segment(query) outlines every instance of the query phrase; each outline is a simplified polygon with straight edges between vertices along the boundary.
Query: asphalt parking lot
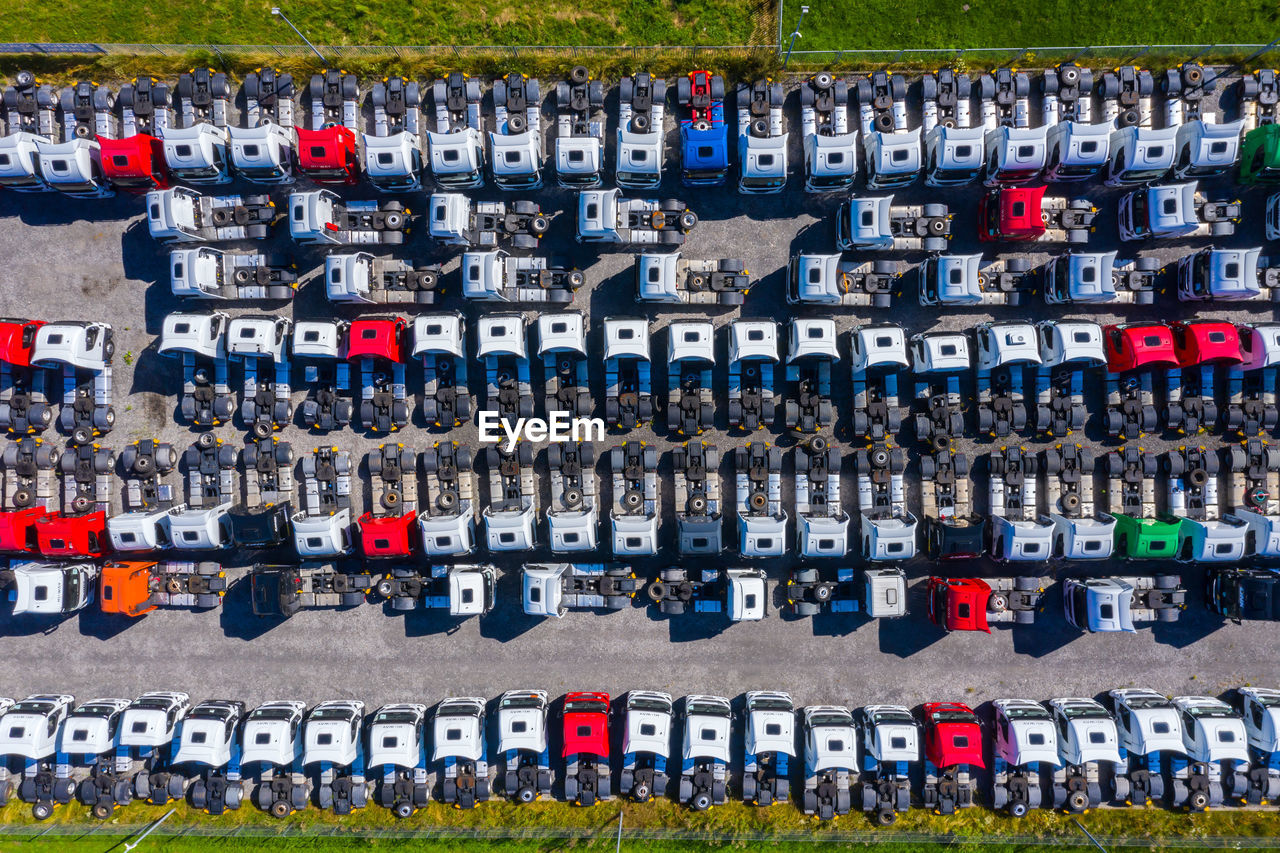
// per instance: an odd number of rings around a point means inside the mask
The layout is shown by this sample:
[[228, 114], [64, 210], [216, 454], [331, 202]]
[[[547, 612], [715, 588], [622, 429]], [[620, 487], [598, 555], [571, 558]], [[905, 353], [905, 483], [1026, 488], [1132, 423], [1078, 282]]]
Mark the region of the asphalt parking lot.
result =
[[[785, 616], [779, 582], [797, 562], [795, 555], [765, 562], [774, 596], [765, 621], [730, 625], [723, 617], [691, 614], [671, 621], [641, 603], [619, 614], [573, 612], [561, 620], [538, 620], [520, 612], [518, 566], [554, 558], [541, 551], [491, 559], [482, 552], [469, 562], [491, 561], [503, 570], [494, 612], [459, 624], [421, 609], [406, 616], [373, 604], [346, 611], [306, 611], [281, 624], [257, 620], [249, 611], [247, 584], [236, 584], [218, 612], [157, 611], [132, 622], [103, 617], [95, 606], [59, 624], [9, 616], [0, 619], [7, 669], [0, 691], [11, 696], [56, 689], [78, 695], [134, 695], [148, 689], [183, 689], [197, 697], [276, 698], [434, 701], [452, 694], [492, 696], [513, 687], [622, 692], [632, 687], [736, 695], [748, 689], [789, 689], [801, 703], [917, 702], [949, 698], [977, 702], [1012, 694], [1034, 698], [1095, 693], [1117, 686], [1144, 685], [1174, 693], [1218, 693], [1236, 685], [1280, 683], [1271, 625], [1225, 625], [1201, 606], [1198, 569], [1183, 572], [1192, 603], [1179, 622], [1141, 629], [1134, 635], [1082, 635], [1064, 622], [1058, 586], [1050, 588], [1048, 609], [1034, 626], [946, 636], [928, 623], [918, 584], [909, 617], [882, 624], [830, 613], [808, 621]], [[912, 282], [892, 310], [792, 308], [784, 300], [785, 263], [800, 250], [832, 251], [835, 198], [802, 193], [798, 105], [788, 103], [792, 140], [790, 184], [782, 195], [749, 197], [728, 188], [685, 190], [678, 186], [675, 146], [669, 146], [664, 197], [684, 198], [702, 219], [683, 249], [686, 257], [741, 257], [758, 280], [742, 309], [685, 309], [635, 304], [631, 251], [579, 247], [574, 241], [575, 197], [552, 187], [533, 195], [546, 211], [558, 211], [543, 250], [569, 258], [588, 275], [571, 308], [588, 313], [589, 342], [599, 348], [602, 317], [647, 316], [654, 326], [654, 392], [665, 390], [665, 325], [676, 319], [711, 316], [719, 331], [717, 428], [703, 437], [723, 450], [723, 494], [732, 495], [730, 450], [745, 440], [727, 431], [725, 336], [721, 328], [733, 319], [835, 316], [847, 356], [847, 330], [857, 323], [890, 319], [914, 331], [966, 329], [985, 319], [1085, 318], [1098, 321], [1208, 317], [1239, 321], [1276, 319], [1270, 302], [1206, 309], [1163, 294], [1154, 307], [1111, 312], [1062, 310], [1037, 301], [993, 313], [919, 307]], [[0, 205], [0, 314], [45, 319], [103, 319], [116, 331], [117, 427], [104, 443], [118, 449], [135, 439], [155, 437], [185, 449], [197, 432], [176, 420], [181, 368], [155, 351], [163, 317], [171, 311], [217, 308], [236, 315], [262, 312], [254, 306], [182, 304], [169, 293], [166, 252], [149, 237], [140, 199], [126, 196], [100, 201], [3, 194]], [[943, 192], [918, 185], [895, 196], [902, 202], [946, 201], [954, 215], [952, 253], [976, 253], [978, 186]], [[669, 434], [664, 429], [631, 433], [660, 448], [664, 555], [634, 564], [643, 577], [676, 562]], [[416, 260], [447, 259], [448, 290], [432, 310], [460, 308], [472, 323], [485, 309], [462, 302], [456, 282], [457, 253], [432, 245], [423, 223], [395, 255]], [[1201, 184], [1212, 198], [1243, 198], [1246, 221], [1224, 246], [1262, 245], [1264, 190], [1239, 188], [1229, 181]], [[1102, 210], [1089, 247], [1134, 254], [1117, 240], [1115, 209], [1120, 192], [1093, 184], [1060, 186], [1054, 193], [1088, 196]], [[299, 458], [319, 444], [343, 447], [357, 460], [382, 441], [353, 429], [322, 435], [296, 425], [283, 433]], [[306, 282], [292, 305], [276, 309], [297, 320], [334, 316], [319, 279]], [[836, 441], [850, 458], [848, 360], [835, 367]], [[272, 241], [296, 256], [300, 270], [322, 269], [322, 251], [292, 247], [283, 224]], [[421, 450], [436, 438], [415, 408], [413, 424], [395, 438]], [[262, 559], [288, 560], [286, 554], [227, 553], [220, 558], [234, 574]], [[1111, 574], [1119, 565], [1053, 565], [1035, 574]], [[1168, 244], [1141, 251], [1170, 261], [1207, 241]], [[246, 433], [238, 419], [215, 432], [229, 443], [242, 446]], [[1011, 574], [985, 561], [977, 566], [946, 566], [948, 573]], [[919, 507], [918, 468], [910, 451], [910, 504]], [[847, 463], [843, 503], [853, 512], [856, 489]], [[912, 579], [927, 576], [933, 568], [921, 558], [906, 566]], [[787, 449], [795, 444], [778, 423], [767, 437]], [[1143, 442], [1154, 453], [1181, 443], [1171, 436]], [[1095, 404], [1087, 439], [1103, 448]], [[610, 493], [607, 463], [598, 447], [602, 493]], [[369, 481], [362, 474], [355, 515], [369, 499]], [[410, 394], [421, 395], [421, 372], [409, 366]], [[546, 506], [550, 479], [541, 455], [538, 470]], [[294, 402], [306, 397], [300, 370], [295, 369]], [[783, 493], [790, 506], [792, 462], [786, 462]], [[591, 377], [598, 404], [604, 395], [601, 370]], [[483, 370], [471, 372], [473, 394], [483, 390]], [[424, 195], [405, 200], [414, 213], [426, 207]], [[971, 454], [987, 453], [989, 443], [965, 442]], [[483, 464], [477, 463], [481, 495], [488, 496]], [[732, 550], [714, 563], [739, 563]], [[452, 436], [474, 442], [473, 427]], [[1050, 442], [1019, 438], [1031, 450]], [[976, 506], [985, 507], [985, 488], [977, 487]], [[1144, 563], [1135, 573], [1152, 573], [1160, 566]], [[737, 541], [732, 518], [725, 541]], [[476, 197], [502, 197], [490, 188]], [[604, 552], [581, 561], [610, 559]]]

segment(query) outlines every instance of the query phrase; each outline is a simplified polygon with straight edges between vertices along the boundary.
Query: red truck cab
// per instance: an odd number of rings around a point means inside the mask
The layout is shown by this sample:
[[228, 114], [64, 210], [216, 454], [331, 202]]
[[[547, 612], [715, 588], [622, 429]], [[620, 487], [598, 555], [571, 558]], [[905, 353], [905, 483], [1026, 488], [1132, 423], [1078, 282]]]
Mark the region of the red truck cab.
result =
[[1179, 365], [1171, 328], [1164, 323], [1109, 324], [1103, 328], [1108, 372], [1115, 373], [1156, 367], [1173, 368]]
[[362, 551], [365, 556], [371, 558], [402, 558], [411, 556], [413, 552], [413, 533], [416, 528], [416, 512], [411, 512], [396, 516], [387, 516], [377, 517], [366, 511], [357, 521]]
[[971, 578], [957, 579], [948, 579], [934, 576], [929, 578], [927, 589], [929, 619], [936, 625], [947, 631], [980, 631], [991, 633], [986, 616], [991, 587], [984, 580]]
[[356, 136], [350, 129], [341, 125], [331, 125], [317, 130], [297, 129], [297, 170], [317, 183], [327, 185], [355, 185], [360, 177], [360, 170]]
[[106, 529], [106, 512], [98, 511], [79, 515], [67, 516], [59, 514], [50, 514], [36, 521], [37, 548], [42, 556], [54, 557], [89, 558], [102, 556], [108, 548], [109, 541]]
[[1235, 365], [1243, 362], [1238, 330], [1233, 323], [1213, 320], [1176, 321], [1172, 326], [1173, 341], [1179, 365], [1183, 367], [1218, 364]]
[[1047, 231], [1041, 205], [1047, 187], [1035, 187], [1005, 187], [993, 189], [981, 198], [979, 208], [979, 239], [984, 242], [1001, 241], [1036, 241]]
[[112, 187], [134, 194], [142, 194], [155, 189], [165, 189], [171, 186], [170, 175], [164, 155], [162, 139], [146, 134], [138, 134], [121, 139], [111, 139], [98, 136], [103, 177]]

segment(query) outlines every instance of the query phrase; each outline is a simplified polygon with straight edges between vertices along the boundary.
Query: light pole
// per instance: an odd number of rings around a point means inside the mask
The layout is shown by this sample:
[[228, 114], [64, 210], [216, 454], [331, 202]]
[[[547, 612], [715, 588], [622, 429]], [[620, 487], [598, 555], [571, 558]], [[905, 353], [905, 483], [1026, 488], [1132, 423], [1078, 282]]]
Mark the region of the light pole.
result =
[[271, 7], [271, 14], [284, 20], [315, 54], [323, 64], [328, 65], [327, 60], [310, 41], [293, 23], [282, 11], [279, 7]]
[[803, 22], [804, 17], [810, 9], [807, 5], [802, 5], [799, 18], [795, 28], [790, 35], [790, 41], [783, 65], [785, 71], [796, 40], [801, 37], [800, 28]]

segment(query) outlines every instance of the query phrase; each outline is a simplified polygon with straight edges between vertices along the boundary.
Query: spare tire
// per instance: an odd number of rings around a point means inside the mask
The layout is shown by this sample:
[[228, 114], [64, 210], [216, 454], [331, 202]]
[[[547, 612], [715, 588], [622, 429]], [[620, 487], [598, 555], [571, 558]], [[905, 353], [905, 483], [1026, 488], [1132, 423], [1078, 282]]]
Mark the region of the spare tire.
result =
[[892, 115], [887, 112], [882, 112], [876, 116], [874, 124], [875, 130], [885, 133], [893, 132], [894, 122]]
[[586, 83], [590, 77], [588, 69], [584, 66], [578, 65], [571, 68], [568, 76], [570, 81], [576, 85], [580, 85]]
[[404, 218], [402, 213], [395, 211], [390, 211], [385, 213], [384, 218], [385, 227], [390, 230], [398, 230], [403, 227]]
[[828, 72], [820, 72], [814, 75], [813, 80], [814, 86], [819, 89], [827, 89], [833, 84], [833, 76]]
[[509, 114], [507, 120], [507, 128], [510, 133], [516, 134], [523, 133], [526, 128], [526, 120], [524, 115], [518, 112]]
[[35, 77], [32, 71], [26, 70], [22, 70], [17, 73], [16, 78], [16, 85], [20, 87], [29, 87], [35, 83]]
[[648, 113], [644, 112], [637, 112], [632, 115], [631, 123], [633, 131], [639, 133], [644, 133], [648, 131], [650, 126], [650, 117]]
[[1060, 69], [1058, 75], [1060, 82], [1068, 86], [1073, 86], [1079, 81], [1080, 73], [1079, 68], [1074, 66], [1068, 66]]

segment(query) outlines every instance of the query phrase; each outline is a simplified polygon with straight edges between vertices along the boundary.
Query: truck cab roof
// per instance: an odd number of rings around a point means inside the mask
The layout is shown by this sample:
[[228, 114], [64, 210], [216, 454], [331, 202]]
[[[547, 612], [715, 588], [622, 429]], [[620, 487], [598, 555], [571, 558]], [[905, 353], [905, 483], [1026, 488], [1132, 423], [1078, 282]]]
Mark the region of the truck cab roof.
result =
[[1214, 763], [1225, 760], [1247, 763], [1250, 759], [1244, 721], [1237, 711], [1220, 699], [1204, 696], [1177, 696], [1171, 701], [1183, 719], [1183, 739], [1188, 757], [1193, 761]]
[[761, 691], [748, 691], [745, 702], [746, 718], [745, 751], [753, 755], [771, 753], [795, 756], [795, 707], [791, 696], [783, 692]]
[[11, 565], [14, 581], [14, 615], [32, 614], [37, 615], [63, 615], [75, 612], [93, 601], [99, 568], [93, 563], [80, 563], [64, 564], [37, 562], [20, 562]]
[[845, 769], [854, 771], [858, 770], [857, 739], [852, 716], [847, 708], [841, 706], [813, 705], [803, 708], [806, 774], [811, 775], [824, 770]]
[[83, 321], [68, 321], [43, 324], [37, 332], [32, 355], [32, 364], [41, 367], [59, 367], [66, 364], [78, 369], [101, 371], [109, 364], [106, 354], [106, 343], [111, 334], [111, 327], [103, 323]]
[[616, 358], [635, 358], [650, 361], [650, 338], [648, 322], [641, 318], [606, 318], [605, 323], [605, 347], [604, 356], [606, 360]]
[[220, 312], [198, 314], [192, 313], [171, 313], [164, 319], [158, 352], [163, 355], [190, 353], [212, 359], [220, 359], [226, 356], [225, 333], [229, 318], [227, 314]]
[[529, 615], [562, 617], [566, 611], [562, 598], [561, 579], [569, 567], [567, 563], [553, 565], [525, 565], [522, 569], [522, 599], [524, 612]]
[[546, 692], [541, 690], [509, 690], [502, 695], [497, 704], [498, 732], [498, 750], [503, 753], [513, 750], [523, 750], [538, 755], [547, 750], [547, 734], [546, 723], [549, 698]]
[[524, 360], [528, 357], [525, 336], [526, 321], [522, 314], [485, 314], [478, 321], [478, 342], [476, 356], [480, 358], [505, 355]]
[[0, 756], [14, 756], [34, 761], [48, 758], [57, 752], [59, 730], [69, 711], [75, 698], [69, 695], [36, 694], [13, 704], [0, 717]]
[[464, 346], [465, 320], [459, 312], [417, 316], [414, 320], [413, 331], [412, 357], [419, 358], [428, 354], [441, 353], [448, 354], [460, 359], [465, 357]]
[[292, 344], [292, 354], [296, 357], [302, 357], [335, 359], [340, 358], [346, 324], [338, 321], [298, 321], [295, 326]]
[[909, 366], [905, 331], [899, 325], [889, 323], [863, 325], [855, 327], [851, 333], [852, 370], [859, 371], [888, 366], [905, 368]]
[[410, 769], [420, 766], [425, 752], [425, 732], [426, 706], [422, 704], [402, 703], [381, 706], [370, 718], [368, 729], [368, 741], [369, 749], [366, 761], [368, 768], [395, 767]]
[[1012, 766], [1026, 766], [1036, 764], [1060, 765], [1057, 737], [1050, 712], [1037, 702], [1023, 699], [1001, 699], [993, 702], [996, 713], [996, 754]]
[[182, 725], [178, 748], [173, 759], [175, 764], [192, 764], [215, 768], [225, 767], [231, 760], [239, 725], [244, 714], [244, 703], [236, 701], [211, 700], [199, 703], [189, 711]]
[[703, 758], [727, 764], [730, 760], [730, 732], [732, 724], [732, 711], [728, 698], [696, 694], [685, 697], [685, 710], [682, 755], [685, 761]]
[[119, 745], [126, 747], [158, 747], [167, 745], [173, 740], [178, 726], [190, 708], [190, 698], [188, 694], [181, 692], [154, 691], [143, 694], [132, 701], [122, 713], [118, 730]]
[[941, 373], [967, 371], [971, 366], [969, 341], [966, 335], [956, 332], [932, 332], [913, 335], [910, 339], [913, 369], [918, 373]]
[[70, 755], [103, 755], [114, 747], [116, 732], [122, 712], [129, 704], [128, 700], [117, 698], [93, 699], [77, 707], [70, 713], [60, 729], [58, 751]]
[[1059, 733], [1059, 750], [1062, 761], [1071, 765], [1084, 765], [1096, 762], [1109, 762], [1117, 765], [1121, 763], [1117, 728], [1114, 720], [1102, 705], [1093, 699], [1083, 698], [1061, 698], [1050, 701]]
[[920, 759], [920, 727], [908, 707], [897, 705], [870, 705], [863, 708], [864, 734], [863, 746], [868, 756], [880, 762], [914, 762]]
[[1101, 325], [1087, 321], [1050, 321], [1038, 321], [1036, 328], [1038, 334], [1041, 363], [1047, 367], [1055, 367], [1067, 364], [1079, 365], [1083, 367], [1095, 367], [1106, 363], [1106, 358]]
[[242, 748], [241, 761], [243, 765], [259, 763], [277, 767], [288, 767], [301, 757], [303, 748], [301, 730], [306, 706], [304, 702], [283, 700], [266, 702], [251, 711], [246, 718], [242, 730]]
[[1137, 755], [1148, 755], [1160, 752], [1184, 754], [1182, 725], [1180, 717], [1170, 701], [1162, 694], [1146, 688], [1126, 688], [1109, 691], [1109, 695], [1114, 699], [1120, 744], [1127, 752]]
[[630, 691], [627, 695], [623, 749], [624, 753], [645, 753], [667, 757], [670, 751], [670, 738], [673, 716], [673, 701], [669, 694], [660, 691]]
[[319, 762], [324, 762], [340, 767], [350, 766], [357, 759], [360, 747], [361, 727], [364, 716], [364, 702], [352, 700], [331, 700], [320, 703], [311, 709], [304, 724], [304, 745], [303, 762], [307, 765]]
[[787, 362], [791, 363], [803, 358], [822, 358], [834, 362], [840, 359], [836, 338], [835, 320], [820, 318], [793, 318], [789, 325]]
[[977, 368], [989, 370], [1012, 365], [1039, 365], [1041, 361], [1034, 327], [1030, 323], [1012, 322], [980, 323], [976, 328], [976, 335], [978, 354]]

